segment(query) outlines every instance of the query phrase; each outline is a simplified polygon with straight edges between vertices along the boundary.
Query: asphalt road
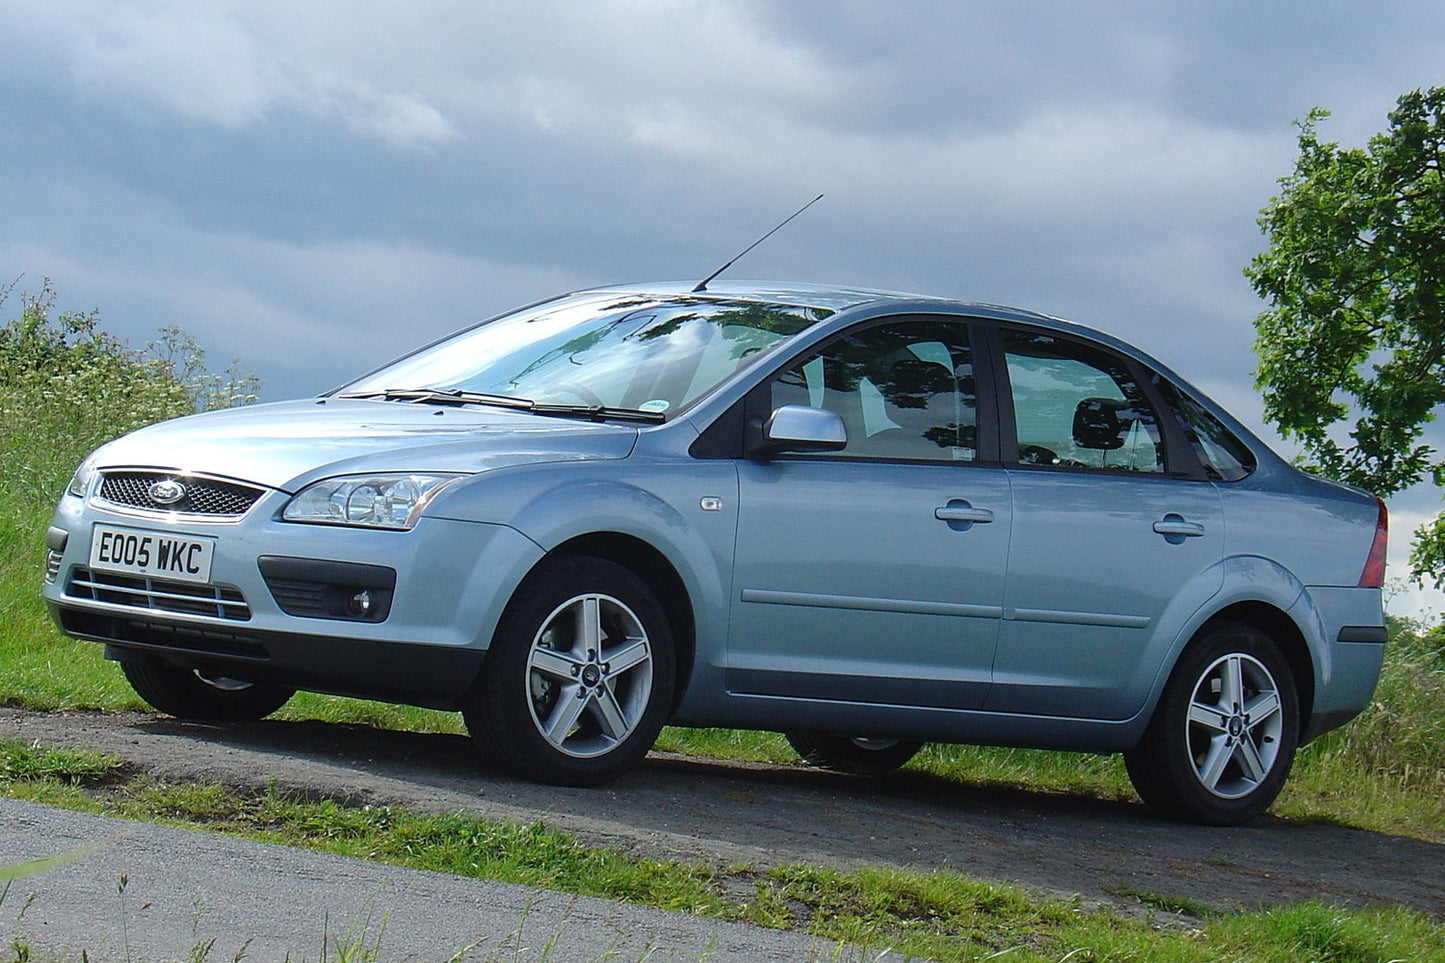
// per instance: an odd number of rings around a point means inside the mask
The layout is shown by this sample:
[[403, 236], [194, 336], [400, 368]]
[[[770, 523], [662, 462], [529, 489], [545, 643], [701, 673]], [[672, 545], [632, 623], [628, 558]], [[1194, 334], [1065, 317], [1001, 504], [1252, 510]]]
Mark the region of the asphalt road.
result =
[[[0, 798], [0, 866], [71, 853], [73, 862], [13, 881], [0, 907], [0, 944], [25, 947], [36, 960], [58, 958], [137, 961], [184, 960], [212, 940], [207, 960], [453, 960], [726, 960], [833, 960], [836, 947], [803, 936], [518, 886], [410, 870], [354, 859], [66, 811]], [[837, 959], [859, 959], [858, 953], [843, 951]]]

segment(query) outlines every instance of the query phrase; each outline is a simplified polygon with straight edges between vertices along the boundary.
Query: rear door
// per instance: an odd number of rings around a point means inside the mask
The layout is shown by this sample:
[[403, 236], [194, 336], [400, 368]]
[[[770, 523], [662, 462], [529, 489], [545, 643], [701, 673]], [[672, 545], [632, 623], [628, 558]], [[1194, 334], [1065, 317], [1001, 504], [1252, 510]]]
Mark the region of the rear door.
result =
[[1139, 365], [1099, 345], [1040, 330], [1006, 326], [999, 331], [1005, 370], [1001, 405], [1016, 425], [1013, 438], [1006, 437], [1014, 515], [1003, 619], [988, 708], [1034, 714], [1116, 719], [1127, 718], [1140, 708], [1171, 642], [1157, 633], [1166, 609], [1178, 596], [1207, 597], [1222, 584], [1223, 518], [1219, 494], [1178, 442], [1177, 427], [1165, 423], [1157, 397], [1144, 386], [1152, 379]]

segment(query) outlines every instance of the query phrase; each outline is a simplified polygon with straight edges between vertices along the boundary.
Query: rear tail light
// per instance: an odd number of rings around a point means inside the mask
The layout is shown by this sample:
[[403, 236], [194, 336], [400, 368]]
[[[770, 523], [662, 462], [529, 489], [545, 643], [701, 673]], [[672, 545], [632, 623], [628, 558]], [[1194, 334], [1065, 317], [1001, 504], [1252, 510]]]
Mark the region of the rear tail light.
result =
[[1385, 564], [1388, 536], [1388, 515], [1386, 506], [1381, 499], [1376, 498], [1378, 509], [1376, 528], [1370, 551], [1359, 581], [1359, 586], [1369, 588], [1381, 588], [1384, 582]]

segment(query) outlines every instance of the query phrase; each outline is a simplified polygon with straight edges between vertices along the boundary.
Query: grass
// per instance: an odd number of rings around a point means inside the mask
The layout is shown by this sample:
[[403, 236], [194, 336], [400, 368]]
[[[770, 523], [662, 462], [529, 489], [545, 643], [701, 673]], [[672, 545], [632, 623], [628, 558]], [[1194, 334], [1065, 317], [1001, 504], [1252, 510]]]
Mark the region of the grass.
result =
[[850, 870], [796, 864], [761, 871], [748, 866], [640, 859], [619, 849], [590, 847], [546, 825], [488, 820], [464, 813], [429, 815], [392, 807], [349, 807], [331, 800], [306, 800], [271, 791], [244, 792], [218, 785], [175, 785], [124, 772], [103, 755], [0, 744], [0, 758], [18, 760], [0, 776], [0, 794], [134, 820], [144, 820], [476, 878], [494, 879], [809, 934], [828, 944], [863, 948], [868, 959], [888, 948], [901, 955], [949, 961], [999, 958], [1022, 961], [1279, 961], [1305, 959], [1336, 961], [1445, 960], [1445, 926], [1414, 912], [1396, 909], [1344, 910], [1313, 902], [1255, 913], [1212, 914], [1156, 894], [1138, 894], [1138, 902], [1169, 914], [1159, 919], [1034, 895], [1013, 887], [978, 882], [948, 871], [918, 872], [881, 868]]

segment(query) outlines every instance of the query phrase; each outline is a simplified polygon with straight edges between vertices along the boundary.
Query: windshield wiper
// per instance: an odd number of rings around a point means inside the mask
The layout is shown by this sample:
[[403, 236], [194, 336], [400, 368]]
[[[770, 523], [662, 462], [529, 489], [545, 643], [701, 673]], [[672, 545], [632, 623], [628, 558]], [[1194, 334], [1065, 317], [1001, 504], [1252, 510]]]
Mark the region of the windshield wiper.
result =
[[584, 417], [594, 421], [607, 420], [627, 420], [660, 423], [665, 421], [665, 415], [661, 412], [601, 405], [581, 405], [540, 403], [524, 398], [467, 391], [460, 389], [419, 388], [349, 393], [339, 396], [346, 398], [372, 398], [428, 404], [485, 405], [526, 411], [543, 416]]
[[339, 397], [361, 399], [373, 398], [429, 404], [451, 404], [456, 405], [479, 404], [527, 410], [532, 409], [533, 403], [527, 399], [465, 391], [461, 389], [417, 388], [413, 389], [389, 389], [378, 391], [347, 393]]
[[594, 421], [611, 419], [660, 423], [666, 421], [664, 413], [637, 409], [597, 405], [583, 405], [540, 403], [533, 403], [527, 410], [540, 415], [572, 417], [587, 417]]

